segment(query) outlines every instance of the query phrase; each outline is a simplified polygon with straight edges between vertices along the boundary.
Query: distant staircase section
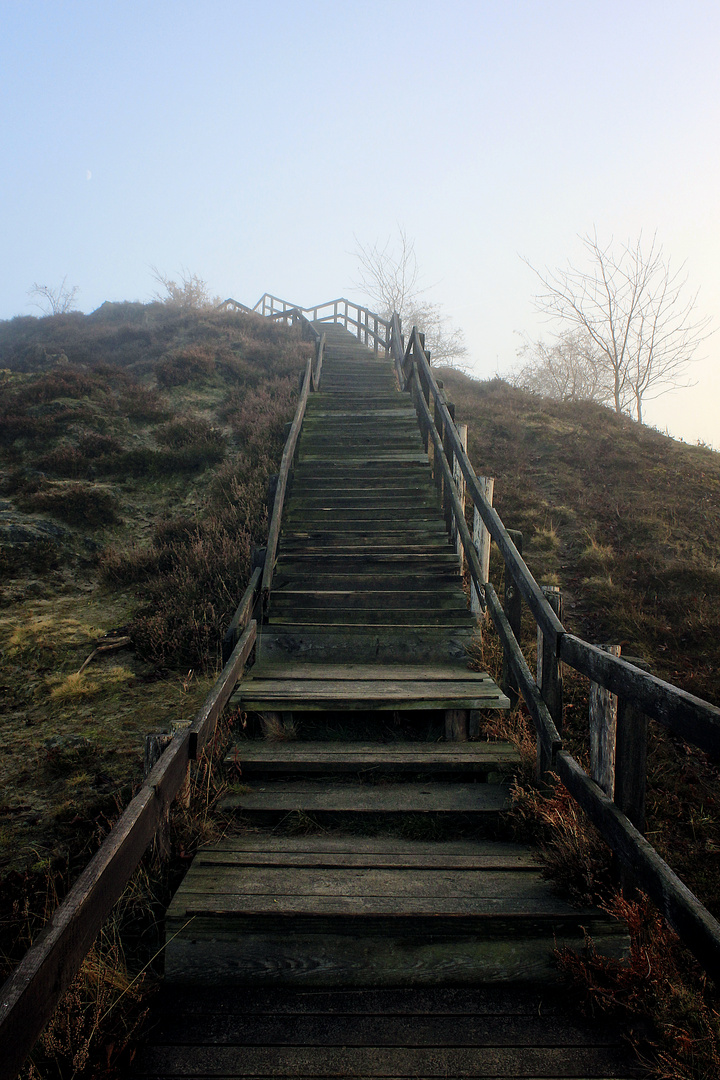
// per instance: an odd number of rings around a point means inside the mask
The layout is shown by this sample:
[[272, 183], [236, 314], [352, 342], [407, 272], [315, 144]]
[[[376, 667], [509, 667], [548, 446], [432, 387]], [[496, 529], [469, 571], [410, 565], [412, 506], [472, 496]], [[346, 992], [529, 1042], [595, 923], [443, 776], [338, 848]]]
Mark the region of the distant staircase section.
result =
[[369, 351], [341, 325], [321, 324], [326, 340], [321, 387], [308, 401], [264, 624], [259, 633], [256, 663], [239, 686], [234, 702], [245, 710], [392, 709], [474, 709], [508, 707], [508, 701], [487, 674], [468, 670], [468, 650], [476, 627], [462, 585], [458, 555], [451, 544], [412, 405], [398, 389], [393, 362]]

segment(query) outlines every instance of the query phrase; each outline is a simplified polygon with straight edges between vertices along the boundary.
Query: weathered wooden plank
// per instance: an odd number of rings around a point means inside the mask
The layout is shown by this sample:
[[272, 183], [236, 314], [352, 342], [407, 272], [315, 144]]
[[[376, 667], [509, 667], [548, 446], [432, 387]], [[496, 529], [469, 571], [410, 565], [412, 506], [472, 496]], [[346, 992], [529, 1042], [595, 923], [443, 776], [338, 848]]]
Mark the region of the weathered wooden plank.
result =
[[404, 711], [462, 709], [506, 709], [508, 705], [507, 698], [501, 695], [483, 697], [476, 695], [437, 696], [430, 693], [410, 701], [404, 698], [372, 697], [361, 698], [344, 695], [317, 697], [291, 696], [268, 696], [263, 693], [249, 690], [238, 694], [233, 703], [246, 711], [263, 713], [268, 710], [311, 712], [344, 710], [350, 712], [363, 711]]
[[[240, 684], [236, 693], [241, 698], [252, 696], [255, 700], [261, 695], [270, 702], [276, 697], [284, 700], [297, 699], [322, 701], [343, 698], [362, 700], [407, 702], [427, 699], [429, 695], [441, 699], [457, 699], [498, 701], [503, 697], [494, 681], [488, 676], [474, 680], [428, 680], [416, 682], [411, 680], [371, 679], [356, 680], [344, 679], [333, 680], [311, 679], [268, 679], [253, 677], [251, 668], [250, 676]], [[474, 709], [483, 705], [473, 705]]]
[[247, 741], [236, 745], [226, 759], [226, 763], [242, 767], [243, 774], [253, 771], [279, 771], [290, 772], [294, 770], [341, 771], [383, 770], [388, 771], [470, 771], [487, 772], [514, 766], [520, 761], [519, 753], [509, 744], [470, 743], [458, 746], [447, 743], [419, 743], [391, 745], [384, 747], [342, 743], [258, 742]]
[[493, 588], [490, 584], [485, 584], [485, 594], [488, 607], [504, 648], [514, 667], [521, 692], [535, 724], [538, 741], [542, 744], [545, 760], [549, 763], [554, 762], [555, 755], [562, 744], [546, 705], [542, 698]]
[[349, 1026], [347, 1016], [335, 1014], [264, 1015], [168, 1016], [153, 1037], [154, 1044], [174, 1046], [255, 1046], [286, 1045], [347, 1046], [350, 1040], [354, 1046], [542, 1047], [565, 1046], [623, 1046], [619, 1033], [603, 1028], [573, 1025], [562, 1017], [538, 1015], [533, 1015], [450, 1016], [446, 1015], [402, 1016], [372, 1015], [354, 1016]]
[[625, 1052], [612, 1048], [585, 1048], [486, 1047], [479, 1050], [464, 1048], [410, 1048], [384, 1047], [380, 1049], [365, 1047], [339, 1048], [317, 1047], [152, 1047], [145, 1050], [136, 1067], [137, 1074], [188, 1077], [336, 1077], [340, 1076], [379, 1077], [469, 1078], [510, 1077], [514, 1080], [535, 1080], [539, 1077], [566, 1078], [596, 1078], [642, 1076], [640, 1068], [628, 1066]]
[[309, 358], [306, 368], [299, 401], [282, 456], [273, 510], [268, 530], [267, 553], [264, 565], [261, 585], [263, 594], [267, 594], [271, 584], [280, 532], [285, 496], [291, 468], [303, 419], [312, 380], [312, 362]]
[[[187, 886], [177, 893], [167, 913], [166, 931], [171, 935], [181, 928], [191, 916], [207, 916], [211, 935], [218, 939], [224, 934], [231, 937], [236, 931], [233, 920], [236, 915], [245, 920], [270, 916], [273, 923], [282, 916], [283, 928], [291, 929], [291, 919], [308, 917], [313, 921], [320, 916], [330, 920], [343, 920], [350, 917], [357, 921], [344, 927], [344, 931], [357, 935], [366, 933], [365, 920], [386, 917], [391, 923], [405, 919], [453, 920], [460, 917], [488, 920], [488, 927], [474, 926], [479, 938], [487, 931], [494, 936], [496, 916], [516, 921], [515, 932], [525, 932], [520, 923], [526, 920], [556, 920], [564, 917], [575, 921], [578, 927], [588, 924], [589, 912], [582, 919], [577, 910], [555, 898], [547, 887], [537, 890], [534, 895], [462, 896], [421, 896], [325, 895], [293, 894], [278, 896], [235, 891], [211, 895], [204, 891], [194, 892]], [[188, 930], [187, 937], [200, 939], [200, 926], [196, 920]]]
[[377, 609], [381, 607], [416, 610], [427, 608], [436, 608], [444, 611], [455, 610], [467, 612], [466, 599], [458, 585], [445, 586], [431, 585], [424, 589], [401, 591], [379, 591], [373, 588], [337, 589], [301, 589], [289, 587], [273, 592], [272, 603], [274, 611], [296, 607], [324, 609], [331, 606], [360, 609]]
[[[610, 798], [614, 798], [617, 714], [618, 702], [617, 697], [596, 683], [591, 683], [589, 699], [589, 721], [591, 776]], [[609, 645], [602, 648], [613, 656], [620, 656], [621, 649], [620, 645]]]
[[213, 737], [217, 720], [235, 687], [255, 644], [257, 633], [257, 623], [253, 619], [245, 630], [224, 667], [222, 672], [188, 730], [190, 757], [194, 759], [200, 755], [208, 741]]
[[253, 571], [248, 585], [227, 629], [223, 642], [223, 658], [226, 663], [239, 637], [245, 629], [252, 616], [258, 598], [260, 583], [262, 575], [262, 568], [258, 566]]
[[157, 1016], [174, 1018], [191, 1013], [198, 1018], [213, 1016], [295, 1016], [321, 1014], [330, 1017], [344, 1014], [349, 1017], [378, 1016], [413, 1016], [420, 1024], [427, 1017], [469, 1018], [474, 1017], [515, 1016], [521, 1024], [523, 1017], [555, 1017], [566, 1011], [566, 995], [552, 987], [496, 987], [449, 987], [360, 990], [335, 989], [330, 992], [255, 988], [251, 989], [237, 988], [229, 995], [225, 987], [204, 990], [201, 996], [186, 988], [161, 989], [157, 1005]]
[[494, 815], [507, 806], [508, 791], [499, 785], [458, 783], [423, 785], [418, 783], [384, 784], [375, 786], [350, 784], [334, 785], [296, 782], [269, 786], [264, 790], [258, 788], [246, 793], [224, 797], [222, 804], [224, 808], [246, 811], [272, 811], [287, 812], [302, 810], [306, 812], [403, 813], [465, 813]]
[[329, 607], [325, 609], [316, 609], [299, 605], [297, 607], [283, 608], [277, 610], [273, 607], [269, 612], [267, 622], [270, 626], [278, 627], [300, 623], [319, 626], [330, 629], [336, 626], [354, 626], [375, 627], [390, 626], [396, 628], [407, 626], [435, 628], [458, 626], [473, 628], [474, 620], [469, 612], [452, 609], [446, 611], [423, 608], [394, 609]]
[[538, 866], [516, 869], [420, 869], [373, 867], [244, 866], [204, 861], [194, 865], [177, 892], [179, 906], [191, 903], [197, 911], [205, 902], [212, 911], [227, 901], [236, 908], [237, 897], [244, 897], [250, 914], [256, 902], [264, 903], [269, 896], [282, 903], [285, 912], [302, 898], [337, 898], [343, 901], [354, 898], [369, 902], [373, 897], [396, 898], [400, 914], [405, 905], [419, 899], [433, 901], [445, 912], [454, 900], [493, 901], [511, 900], [526, 905], [532, 911], [536, 902], [547, 899], [548, 887]]
[[513, 852], [507, 855], [403, 855], [342, 853], [288, 852], [267, 852], [259, 851], [252, 853], [222, 849], [208, 849], [197, 855], [195, 862], [198, 868], [202, 866], [271, 867], [294, 867], [303, 868], [411, 870], [428, 871], [504, 871], [541, 870], [540, 857], [532, 852]]
[[465, 478], [468, 493], [472, 498], [489, 533], [498, 546], [505, 562], [544, 634], [552, 642], [552, 648], [557, 652], [557, 641], [564, 633], [564, 628], [545, 598], [540, 588], [524, 562], [496, 511], [488, 502], [484, 491], [462, 446], [459, 435], [422, 349], [418, 347], [415, 351], [419, 368], [423, 373], [436, 404], [442, 416], [442, 423], [454, 455], [458, 457], [458, 464]]
[[436, 662], [447, 659], [454, 661], [465, 659], [473, 636], [473, 626], [447, 626], [442, 634], [438, 634], [437, 628], [408, 625], [401, 636], [390, 626], [349, 625], [320, 628], [317, 624], [297, 623], [284, 626], [265, 625], [258, 643], [258, 653], [260, 660], [298, 657], [308, 662], [340, 663], [349, 661], [368, 662], [375, 660], [379, 663], [409, 661], [415, 663], [425, 661]]
[[389, 664], [385, 665], [371, 664], [310, 664], [301, 662], [293, 663], [259, 661], [251, 668], [252, 678], [313, 680], [321, 677], [332, 680], [397, 680], [419, 682], [446, 680], [476, 682], [491, 679], [488, 673], [471, 670], [467, 664], [420, 665], [416, 664]]
[[524, 846], [487, 840], [465, 840], [421, 841], [395, 837], [379, 836], [366, 837], [355, 834], [347, 835], [333, 832], [321, 835], [279, 835], [274, 833], [248, 834], [227, 837], [214, 843], [209, 850], [251, 852], [306, 853], [364, 855], [383, 855], [396, 854], [411, 857], [458, 855], [476, 857], [479, 852], [509, 857], [516, 852], [523, 852], [530, 856], [534, 850]]

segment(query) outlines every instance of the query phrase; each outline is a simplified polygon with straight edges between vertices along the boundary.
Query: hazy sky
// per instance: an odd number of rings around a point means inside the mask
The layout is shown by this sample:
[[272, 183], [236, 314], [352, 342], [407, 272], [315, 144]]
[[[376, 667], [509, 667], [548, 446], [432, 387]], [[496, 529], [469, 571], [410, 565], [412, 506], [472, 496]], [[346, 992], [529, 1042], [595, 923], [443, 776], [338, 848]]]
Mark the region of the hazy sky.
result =
[[[720, 4], [701, 0], [421, 0], [320, 2], [107, 0], [84, 2], [0, 0], [0, 319], [32, 311], [27, 292], [33, 282], [78, 284], [78, 306], [89, 312], [105, 300], [148, 299], [154, 288], [150, 266], [172, 275], [182, 266], [208, 280], [213, 292], [253, 304], [265, 290], [306, 305], [344, 294], [357, 297], [355, 242], [382, 242], [402, 225], [413, 240], [429, 293], [466, 332], [474, 371], [483, 377], [513, 365], [521, 334], [547, 332], [531, 307], [535, 281], [518, 255], [550, 268], [583, 258], [578, 235], [596, 229], [601, 240], [657, 235], [673, 265], [685, 262], [691, 288], [700, 290], [699, 314], [715, 315], [720, 305]], [[720, 448], [720, 332], [707, 342], [692, 374], [699, 384], [647, 406], [647, 420], [691, 441], [702, 438]]]

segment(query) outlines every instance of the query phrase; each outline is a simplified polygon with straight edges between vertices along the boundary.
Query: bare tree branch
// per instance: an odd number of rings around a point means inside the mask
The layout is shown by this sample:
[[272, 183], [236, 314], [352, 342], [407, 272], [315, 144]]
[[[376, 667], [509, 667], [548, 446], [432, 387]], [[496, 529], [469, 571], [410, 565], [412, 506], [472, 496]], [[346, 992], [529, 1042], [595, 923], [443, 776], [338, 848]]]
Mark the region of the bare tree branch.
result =
[[413, 241], [409, 240], [405, 231], [399, 227], [397, 244], [393, 245], [391, 237], [384, 244], [364, 245], [357, 241], [356, 255], [360, 275], [354, 286], [363, 291], [383, 318], [389, 318], [396, 311], [405, 327], [417, 326], [426, 336], [426, 342], [434, 364], [461, 364], [467, 354], [462, 330], [451, 326], [440, 305], [424, 298], [427, 288], [420, 288], [420, 275]]
[[67, 287], [67, 275], [58, 287], [53, 287], [34, 282], [27, 294], [33, 299], [31, 303], [46, 315], [66, 314], [72, 310], [79, 290], [78, 286]]
[[643, 402], [679, 387], [690, 385], [685, 379], [686, 371], [700, 343], [709, 336], [710, 317], [695, 317], [697, 293], [685, 300], [682, 293], [687, 282], [683, 264], [676, 272], [672, 270], [654, 236], [647, 251], [643, 249], [642, 237], [615, 250], [612, 241], [602, 247], [595, 233], [581, 238], [589, 257], [590, 270], [581, 270], [569, 265], [568, 269], [541, 273], [524, 260], [542, 284], [542, 290], [535, 298], [537, 309], [586, 336], [598, 351], [612, 390], [611, 400], [617, 412], [632, 411], [641, 423]]

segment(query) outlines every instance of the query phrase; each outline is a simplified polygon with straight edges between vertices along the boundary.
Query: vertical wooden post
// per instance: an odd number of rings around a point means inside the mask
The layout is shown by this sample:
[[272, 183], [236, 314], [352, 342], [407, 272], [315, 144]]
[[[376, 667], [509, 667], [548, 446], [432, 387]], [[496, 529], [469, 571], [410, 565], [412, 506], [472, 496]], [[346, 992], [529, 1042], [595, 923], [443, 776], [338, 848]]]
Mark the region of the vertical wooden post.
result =
[[[504, 578], [504, 611], [516, 639], [520, 642], [521, 630], [521, 594], [510, 571], [506, 564]], [[503, 689], [510, 700], [511, 708], [516, 708], [519, 698], [517, 681], [507, 657], [508, 653], [504, 652], [502, 674], [502, 681]], [[522, 549], [523, 537], [521, 532], [514, 530], [507, 530], [518, 551], [522, 556]]]
[[[641, 833], [645, 831], [648, 719], [626, 699], [620, 699], [618, 704], [616, 734], [615, 803]], [[649, 665], [642, 660], [634, 657], [625, 657], [629, 662], [645, 670], [649, 670]]]
[[[443, 481], [443, 506], [447, 532], [452, 537], [453, 517], [452, 502], [449, 484]], [[455, 454], [450, 440], [448, 432], [444, 426], [442, 433], [442, 437], [443, 447], [450, 471], [451, 475], [454, 475], [455, 463]], [[445, 399], [445, 403], [453, 423], [455, 418], [455, 405]]]
[[409, 382], [411, 393], [411, 397], [417, 413], [419, 425], [425, 453], [429, 455], [433, 449], [432, 445], [429, 438], [429, 430], [424, 420], [419, 404], [416, 400], [416, 396], [421, 392], [418, 388], [418, 383], [413, 377], [413, 373], [414, 363], [411, 367]]
[[645, 820], [648, 720], [646, 716], [634, 708], [627, 700], [621, 699], [618, 704], [616, 734], [615, 791], [614, 800], [619, 809], [623, 812], [642, 834], [645, 830]]
[[[616, 696], [596, 683], [591, 682], [589, 709], [591, 768], [592, 777], [610, 798], [614, 798], [615, 788], [616, 736], [617, 730], [618, 700]], [[600, 646], [614, 656], [620, 656], [621, 649], [620, 645]]]
[[[482, 573], [482, 580], [484, 584], [489, 581], [489, 571], [491, 540], [490, 534], [484, 525], [476, 506], [473, 517], [473, 542], [477, 551]], [[477, 477], [478, 481], [485, 495], [488, 502], [492, 505], [494, 489], [494, 478], [486, 477]], [[475, 588], [471, 584], [471, 610], [478, 615], [483, 611], [483, 604]], [[488, 615], [486, 607], [484, 614]]]
[[447, 709], [445, 712], [445, 737], [446, 741], [468, 741], [468, 710], [460, 709]]
[[[544, 637], [539, 626], [537, 632], [537, 682], [544, 700], [559, 733], [563, 732], [563, 685], [561, 665], [550, 644]], [[543, 592], [558, 618], [562, 621], [562, 599], [560, 589], [554, 586], [545, 586]]]
[[[433, 475], [439, 499], [442, 499], [443, 481], [443, 477], [437, 453], [433, 444]], [[442, 442], [444, 440], [444, 428], [443, 419], [438, 400], [435, 400], [433, 416], [435, 426]], [[441, 381], [437, 384], [442, 392], [442, 382]]]
[[[460, 467], [458, 459], [454, 457], [453, 476], [458, 492], [464, 514], [466, 503], [466, 483], [464, 475]], [[465, 555], [458, 525], [453, 516], [453, 537], [458, 555], [460, 559], [461, 573], [465, 571]], [[465, 422], [456, 425], [463, 449], [467, 452], [468, 436], [468, 426]]]

